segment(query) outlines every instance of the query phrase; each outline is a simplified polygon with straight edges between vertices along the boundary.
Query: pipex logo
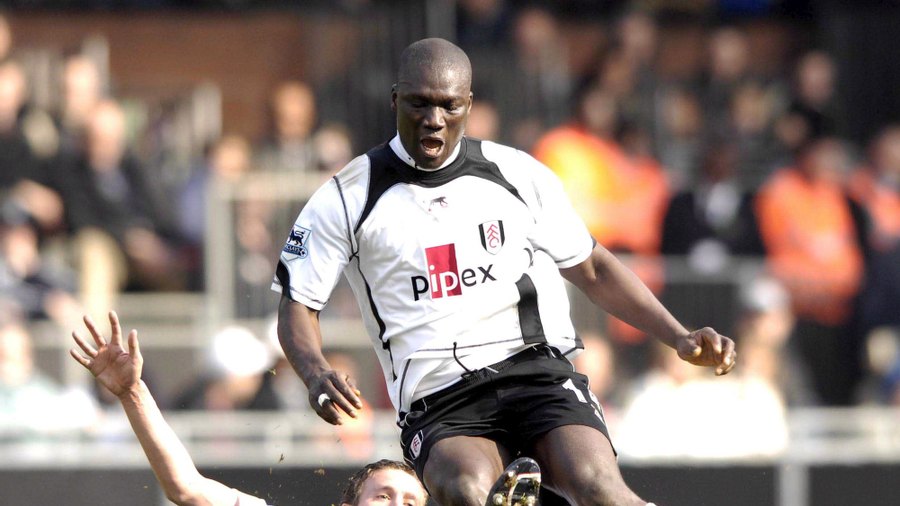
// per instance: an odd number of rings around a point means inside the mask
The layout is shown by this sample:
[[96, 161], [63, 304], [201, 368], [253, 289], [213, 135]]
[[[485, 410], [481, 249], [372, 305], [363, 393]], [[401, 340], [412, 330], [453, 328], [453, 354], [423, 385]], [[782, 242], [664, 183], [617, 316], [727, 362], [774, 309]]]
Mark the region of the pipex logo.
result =
[[478, 266], [474, 269], [468, 268], [459, 271], [454, 243], [424, 249], [428, 272], [428, 276], [411, 276], [411, 282], [414, 300], [418, 301], [426, 294], [430, 293], [432, 299], [462, 295], [463, 286], [470, 287], [490, 281], [496, 281], [495, 277], [490, 272], [494, 265]]
[[502, 220], [493, 220], [479, 224], [479, 228], [481, 244], [488, 253], [495, 255], [499, 252], [505, 242], [505, 235]]

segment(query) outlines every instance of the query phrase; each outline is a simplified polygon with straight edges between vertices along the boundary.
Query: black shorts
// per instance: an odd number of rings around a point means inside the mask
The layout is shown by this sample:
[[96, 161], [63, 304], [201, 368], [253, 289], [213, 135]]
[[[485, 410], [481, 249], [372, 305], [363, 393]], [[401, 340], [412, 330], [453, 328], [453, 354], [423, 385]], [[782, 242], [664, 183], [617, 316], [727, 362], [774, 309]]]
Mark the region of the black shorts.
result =
[[595, 428], [609, 438], [602, 409], [588, 388], [588, 380], [584, 375], [575, 372], [572, 364], [555, 349], [546, 345], [538, 345], [491, 366], [465, 375], [462, 381], [434, 394], [413, 402], [409, 412], [400, 414], [401, 439], [405, 460], [413, 466], [421, 480], [431, 447], [442, 439], [455, 436], [476, 436], [491, 439], [510, 451], [513, 456], [530, 453], [537, 438], [555, 428], [567, 425], [582, 425]]

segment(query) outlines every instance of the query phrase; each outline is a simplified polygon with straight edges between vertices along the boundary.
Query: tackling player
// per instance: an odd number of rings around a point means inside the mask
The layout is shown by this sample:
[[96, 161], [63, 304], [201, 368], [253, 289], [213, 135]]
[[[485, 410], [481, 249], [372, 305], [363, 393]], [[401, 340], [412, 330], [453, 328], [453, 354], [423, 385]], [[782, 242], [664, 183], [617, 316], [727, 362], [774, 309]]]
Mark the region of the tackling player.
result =
[[[111, 337], [107, 341], [88, 317], [83, 320], [93, 340], [93, 345], [74, 331], [72, 335], [80, 350], [70, 349], [71, 356], [92, 373], [100, 383], [118, 398], [157, 478], [168, 499], [178, 505], [201, 506], [266, 506], [265, 500], [234, 489], [200, 474], [182, 443], [163, 417], [154, 399], [141, 378], [143, 361], [135, 329], [128, 334], [127, 351], [123, 346], [121, 328], [116, 313], [110, 312]], [[368, 465], [353, 475], [342, 497], [342, 506], [426, 506], [427, 494], [410, 467], [401, 462], [382, 460]]]

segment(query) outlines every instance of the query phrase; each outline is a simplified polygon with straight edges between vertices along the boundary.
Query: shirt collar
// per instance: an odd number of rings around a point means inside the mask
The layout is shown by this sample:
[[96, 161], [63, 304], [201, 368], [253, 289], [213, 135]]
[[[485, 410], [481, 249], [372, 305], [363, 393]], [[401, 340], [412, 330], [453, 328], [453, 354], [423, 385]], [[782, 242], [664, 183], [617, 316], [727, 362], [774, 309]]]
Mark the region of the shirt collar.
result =
[[415, 161], [408, 153], [403, 146], [398, 133], [390, 142], [389, 145], [395, 154], [408, 165], [417, 169], [429, 172], [442, 169], [455, 161], [459, 154], [462, 141], [457, 144], [448, 159], [439, 167], [435, 169], [426, 169], [417, 167]]

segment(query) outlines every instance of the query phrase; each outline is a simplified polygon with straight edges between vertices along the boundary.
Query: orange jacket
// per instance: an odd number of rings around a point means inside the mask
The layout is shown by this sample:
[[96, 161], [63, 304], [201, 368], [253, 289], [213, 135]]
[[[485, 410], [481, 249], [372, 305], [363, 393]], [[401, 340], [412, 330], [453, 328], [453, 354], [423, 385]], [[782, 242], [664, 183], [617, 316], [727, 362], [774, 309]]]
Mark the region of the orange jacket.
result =
[[797, 170], [791, 168], [776, 172], [762, 188], [757, 198], [756, 207], [761, 235], [767, 251], [769, 268], [789, 289], [796, 315], [828, 325], [837, 325], [845, 322], [850, 315], [853, 298], [858, 291], [863, 273], [863, 257], [856, 238], [855, 226], [844, 191], [837, 183], [810, 179]]
[[652, 158], [632, 159], [616, 144], [590, 134], [575, 126], [563, 126], [549, 132], [535, 145], [534, 156], [553, 170], [560, 178], [569, 197], [595, 239], [609, 249], [622, 250], [643, 254], [658, 254], [660, 246], [662, 223], [669, 194], [667, 181], [659, 165]]

